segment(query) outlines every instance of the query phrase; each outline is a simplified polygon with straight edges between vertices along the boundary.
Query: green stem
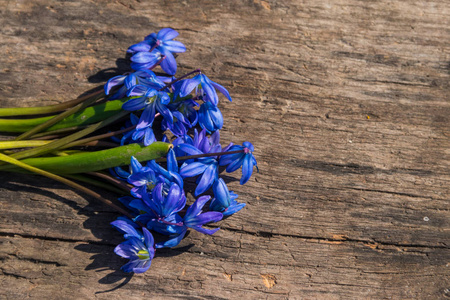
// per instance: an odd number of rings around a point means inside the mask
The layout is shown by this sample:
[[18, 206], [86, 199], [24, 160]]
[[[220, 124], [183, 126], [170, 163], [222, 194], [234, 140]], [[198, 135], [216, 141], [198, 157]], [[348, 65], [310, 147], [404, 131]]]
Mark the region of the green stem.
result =
[[[44, 157], [30, 158], [22, 160], [26, 164], [57, 174], [71, 174], [93, 172], [119, 166], [129, 165], [133, 155], [138, 161], [149, 161], [166, 155], [172, 145], [167, 143], [159, 142], [155, 142], [146, 147], [138, 144], [132, 144], [104, 150], [91, 152], [83, 152], [71, 155], [52, 157]], [[0, 165], [0, 171], [16, 171], [14, 166], [6, 165]]]
[[133, 219], [133, 216], [123, 209], [110, 201], [102, 197], [97, 193], [76, 183], [65, 178], [40, 169], [29, 165], [23, 162], [17, 160], [9, 156], [0, 153], [0, 160], [6, 162], [34, 173], [53, 179], [76, 189], [88, 195], [93, 197], [116, 210], [131, 219]]
[[[111, 116], [116, 114], [122, 110], [121, 108], [124, 102], [125, 102], [130, 98], [125, 98], [123, 99], [109, 101], [88, 107], [72, 115], [67, 117], [46, 129], [45, 131], [50, 131], [66, 129], [71, 127], [92, 124], [103, 120]], [[18, 119], [0, 119], [0, 132], [22, 133], [30, 130], [37, 126], [50, 120], [55, 117], [38, 117], [40, 118]]]
[[[23, 141], [0, 141], [0, 150], [12, 149], [25, 148], [30, 148], [37, 147], [48, 144], [52, 142], [51, 140], [27, 140]], [[111, 142], [103, 141], [99, 141], [98, 138], [101, 135], [90, 138], [88, 138], [73, 142], [61, 148], [64, 149], [76, 146], [90, 146], [111, 147], [116, 147], [120, 145]]]
[[25, 148], [42, 146], [43, 145], [50, 143], [52, 141], [42, 140], [28, 140], [24, 141], [0, 141], [0, 150], [9, 149]]
[[49, 131], [39, 133], [32, 136], [31, 138], [36, 139], [42, 139], [46, 140], [51, 139], [58, 138], [62, 135], [76, 131], [79, 131], [88, 127], [87, 125], [82, 125], [84, 126], [76, 126], [65, 128]]
[[97, 95], [84, 101], [81, 103], [56, 116], [55, 116], [43, 123], [31, 129], [17, 137], [16, 138], [15, 140], [23, 140], [50, 127], [55, 124], [85, 108], [96, 102], [99, 98], [101, 96]]
[[129, 114], [131, 112], [125, 111], [121, 111], [121, 112], [112, 117], [109, 118], [96, 124], [92, 125], [85, 129], [65, 137], [54, 141], [46, 145], [23, 151], [16, 153], [10, 156], [16, 159], [22, 159], [26, 158], [40, 155], [48, 153], [54, 150], [59, 149], [69, 143], [79, 139], [91, 133], [112, 123], [116, 121]]
[[61, 111], [72, 107], [90, 98], [98, 95], [103, 93], [103, 89], [98, 91], [94, 92], [85, 96], [59, 104], [46, 106], [36, 107], [26, 107], [4, 108], [0, 108], [0, 117], [9, 116], [16, 116], [33, 115], [53, 113]]
[[132, 126], [121, 130], [116, 131], [107, 133], [100, 135], [94, 136], [87, 138], [83, 139], [70, 143], [60, 149], [64, 149], [68, 148], [85, 144], [90, 142], [95, 141], [106, 138], [114, 136], [122, 133], [127, 132], [136, 128], [136, 126]]

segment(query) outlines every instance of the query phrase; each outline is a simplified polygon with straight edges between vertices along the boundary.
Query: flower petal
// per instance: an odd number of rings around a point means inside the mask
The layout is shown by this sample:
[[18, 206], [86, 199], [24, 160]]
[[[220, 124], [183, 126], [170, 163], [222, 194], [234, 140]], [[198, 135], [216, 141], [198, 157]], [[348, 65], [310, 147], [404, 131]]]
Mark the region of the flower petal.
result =
[[222, 213], [218, 212], [205, 212], [195, 217], [190, 219], [186, 222], [185, 223], [186, 226], [191, 227], [200, 225], [200, 226], [205, 224], [207, 223], [220, 221], [223, 217]]
[[165, 72], [170, 75], [175, 75], [175, 74], [177, 70], [177, 64], [175, 58], [171, 52], [167, 50], [163, 49], [163, 51], [162, 52], [165, 57], [164, 61], [163, 59], [160, 65], [164, 72]]
[[231, 102], [232, 100], [228, 91], [221, 85], [217, 83], [213, 82], [211, 82], [211, 83], [215, 89], [216, 89], [220, 92], [227, 97], [227, 99]]
[[149, 146], [150, 145], [156, 141], [156, 138], [152, 129], [152, 128], [149, 127], [145, 129], [144, 141], [143, 141], [145, 146]]
[[196, 216], [201, 213], [203, 208], [207, 201], [209, 201], [211, 197], [209, 196], [200, 196], [187, 210], [184, 219], [186, 221], [188, 221]]
[[195, 190], [195, 196], [197, 196], [203, 193], [208, 190], [217, 178], [218, 177], [217, 164], [211, 164], [206, 169], [201, 177]]
[[242, 153], [233, 153], [235, 154], [230, 154], [221, 156], [220, 161], [219, 159], [219, 163], [222, 167], [223, 166], [227, 165], [233, 162], [238, 160], [246, 154]]
[[184, 143], [179, 145], [178, 144], [179, 149], [185, 152], [186, 154], [191, 155], [199, 155], [204, 153], [202, 152], [194, 146], [189, 144]]
[[122, 75], [118, 75], [120, 76], [116, 76], [108, 80], [104, 87], [105, 93], [107, 95], [109, 95], [109, 93], [112, 87], [123, 84], [125, 80], [126, 76]]
[[196, 77], [189, 79], [183, 80], [183, 84], [181, 85], [180, 92], [180, 97], [184, 97], [191, 93], [195, 88], [196, 87], [200, 84], [200, 80]]
[[163, 46], [169, 51], [175, 53], [181, 53], [186, 51], [186, 48], [184, 44], [178, 41], [165, 41], [164, 43], [163, 41]]
[[198, 162], [194, 162], [189, 164], [188, 164], [181, 167], [180, 171], [180, 175], [183, 177], [193, 177], [203, 173], [207, 168], [209, 166]]
[[145, 107], [145, 97], [141, 97], [137, 98], [134, 98], [129, 100], [122, 105], [122, 109], [129, 111], [134, 111], [139, 110]]
[[252, 174], [253, 170], [253, 165], [252, 156], [251, 154], [247, 154], [244, 159], [242, 167], [242, 176], [240, 180], [240, 184], [242, 185], [246, 183], [250, 178]]
[[185, 228], [179, 235], [178, 235], [166, 241], [161, 243], [158, 243], [154, 246], [157, 248], [171, 248], [177, 246], [181, 241], [184, 237], [187, 231]]
[[179, 34], [178, 32], [171, 28], [162, 28], [158, 33], [156, 38], [159, 40], [164, 40], [162, 41], [171, 40], [177, 37]]
[[151, 47], [148, 42], [142, 42], [135, 44], [129, 47], [127, 51], [127, 53], [131, 53], [133, 54], [137, 52], [148, 52], [151, 48]]
[[142, 114], [141, 115], [138, 125], [136, 127], [137, 130], [139, 130], [152, 125], [155, 115], [155, 105], [151, 104], [146, 106]]
[[206, 229], [199, 226], [193, 226], [192, 228], [201, 233], [211, 235], [218, 231], [221, 228], [210, 229]]
[[[142, 230], [143, 230], [144, 242], [146, 247], [149, 248], [153, 248], [154, 244], [154, 239], [152, 235], [147, 229], [143, 227]], [[152, 259], [152, 256], [151, 257]]]
[[240, 158], [232, 162], [227, 166], [226, 171], [229, 173], [233, 172], [240, 168], [242, 165], [244, 161], [245, 155], [242, 155]]
[[160, 58], [160, 53], [156, 51], [151, 51], [153, 52], [139, 52], [133, 55], [130, 59], [132, 62], [137, 63], [142, 63], [140, 64], [149, 63], [155, 64]]
[[213, 186], [213, 190], [215, 198], [221, 205], [224, 208], [228, 208], [231, 202], [231, 200], [228, 187], [227, 186], [222, 178], [220, 178], [214, 182]]

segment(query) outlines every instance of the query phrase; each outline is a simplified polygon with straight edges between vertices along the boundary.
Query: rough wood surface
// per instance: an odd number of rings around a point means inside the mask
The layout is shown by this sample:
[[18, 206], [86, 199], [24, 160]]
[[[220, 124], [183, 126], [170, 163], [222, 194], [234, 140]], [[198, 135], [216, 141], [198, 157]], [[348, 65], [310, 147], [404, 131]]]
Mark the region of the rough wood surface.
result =
[[41, 177], [1, 174], [0, 249], [0, 299], [71, 299], [258, 299], [444, 299], [450, 297], [449, 171], [450, 127], [450, 5], [448, 1], [269, 0], [197, 1], [103, 1], [0, 0], [0, 103], [2, 107], [58, 103], [96, 87], [124, 68], [124, 53], [127, 47], [165, 26], [178, 30], [189, 51], [179, 56], [179, 75], [201, 66], [207, 75], [228, 88], [235, 101], [220, 103], [225, 120], [222, 141], [239, 143], [249, 139], [255, 145], [260, 171], [243, 187], [236, 181], [229, 184], [248, 205], [243, 211], [220, 223], [221, 230], [212, 237], [192, 232], [176, 249], [159, 251], [148, 273], [133, 276], [117, 271], [124, 262], [112, 252], [122, 237], [108, 225], [118, 214], [91, 199]]

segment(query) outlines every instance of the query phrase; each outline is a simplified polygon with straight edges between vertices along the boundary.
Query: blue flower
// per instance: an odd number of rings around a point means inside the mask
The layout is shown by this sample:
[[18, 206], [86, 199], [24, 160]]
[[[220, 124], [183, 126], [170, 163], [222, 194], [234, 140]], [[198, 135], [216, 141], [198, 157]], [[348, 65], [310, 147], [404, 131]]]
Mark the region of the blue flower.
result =
[[174, 118], [173, 122], [171, 123], [164, 119], [162, 123], [162, 129], [165, 130], [169, 130], [177, 137], [186, 135], [189, 129], [192, 127], [190, 122], [186, 119], [182, 113], [178, 111], [172, 111], [172, 114]]
[[104, 86], [105, 94], [109, 95], [113, 87], [117, 87], [119, 88], [113, 95], [109, 97], [109, 101], [110, 100], [120, 99], [126, 97], [129, 90], [134, 86], [138, 84], [145, 85], [154, 89], [162, 89], [165, 85], [158, 76], [155, 75], [152, 71], [148, 70], [142, 70], [130, 74], [124, 75], [116, 76], [108, 80], [108, 81]]
[[[183, 177], [194, 177], [202, 174], [202, 176], [198, 178], [197, 182], [198, 184], [195, 190], [195, 195], [197, 196], [207, 191], [218, 178], [218, 163], [215, 157], [203, 157], [192, 160], [188, 160], [184, 162], [180, 169], [180, 175]], [[199, 134], [195, 131], [194, 139], [185, 139], [186, 142], [181, 143], [182, 139], [175, 143], [179, 149], [181, 151], [189, 155], [199, 155], [209, 153], [221, 152], [222, 149], [219, 143], [220, 138], [219, 131], [217, 131], [209, 138], [206, 137], [206, 130], [201, 130], [203, 131]]]
[[186, 48], [184, 44], [178, 41], [172, 41], [179, 35], [178, 32], [173, 29], [169, 28], [163, 28], [157, 34], [153, 33], [147, 36], [145, 40], [151, 46], [157, 45], [157, 49], [165, 49], [173, 53], [181, 53], [186, 51]]
[[230, 147], [228, 151], [244, 150], [242, 153], [228, 154], [223, 155], [220, 157], [219, 164], [222, 166], [227, 165], [226, 170], [228, 172], [234, 172], [242, 166], [242, 176], [240, 180], [241, 185], [245, 184], [251, 176], [253, 171], [253, 166], [257, 167], [257, 163], [255, 158], [252, 153], [254, 149], [253, 145], [249, 142], [244, 142], [242, 146], [238, 145], [234, 145]]
[[115, 221], [111, 222], [110, 224], [117, 229], [122, 233], [124, 233], [124, 238], [127, 239], [134, 237], [138, 238], [142, 240], [144, 239], [143, 235], [136, 229], [140, 228], [132, 221], [128, 219], [122, 218], [121, 217]]
[[105, 95], [109, 95], [113, 87], [120, 87], [113, 95], [109, 97], [109, 101], [110, 100], [120, 99], [126, 97], [128, 90], [132, 88], [133, 86], [137, 84], [136, 78], [134, 74], [130, 74], [128, 75], [122, 75], [116, 76], [108, 80], [106, 84], [104, 85], [104, 89]]
[[182, 150], [181, 152], [189, 155], [193, 155], [211, 153], [216, 153], [226, 151], [228, 150], [229, 146], [228, 146], [223, 149], [220, 144], [220, 132], [218, 131], [214, 132], [209, 138], [206, 135], [206, 130], [204, 129], [199, 133], [195, 128], [194, 133], [194, 139], [188, 136], [187, 135], [176, 139], [172, 144]]
[[156, 248], [173, 247], [177, 246], [181, 241], [184, 237], [186, 233], [188, 228], [191, 228], [202, 233], [211, 235], [218, 231], [220, 228], [210, 229], [206, 229], [202, 227], [204, 224], [212, 222], [218, 222], [223, 218], [223, 214], [219, 212], [207, 212], [203, 213], [202, 209], [206, 203], [210, 200], [210, 196], [201, 196], [188, 208], [186, 213], [179, 228], [179, 233], [174, 235], [168, 240], [164, 242], [156, 244]]
[[156, 185], [157, 181], [157, 177], [155, 173], [152, 169], [147, 167], [143, 167], [137, 159], [132, 156], [131, 159], [131, 164], [130, 166], [132, 171], [130, 175], [126, 180], [135, 187], [131, 189], [131, 193], [134, 197], [141, 198], [147, 193], [147, 190], [151, 190]]
[[198, 158], [197, 161], [189, 163], [184, 163], [180, 170], [180, 175], [185, 178], [188, 177], [193, 177], [202, 174], [197, 181], [197, 186], [195, 190], [195, 197], [207, 191], [218, 178], [218, 162], [213, 158]]
[[[126, 143], [135, 142], [143, 142], [145, 146], [148, 146], [157, 140], [155, 136], [152, 128], [150, 124], [146, 127], [132, 130], [124, 134], [120, 142], [121, 145], [125, 145]], [[132, 114], [130, 114], [130, 119], [131, 125], [136, 125], [139, 123], [139, 119], [136, 115]]]
[[162, 125], [163, 130], [170, 130], [174, 135], [178, 137], [186, 135], [189, 129], [196, 125], [198, 120], [198, 113], [194, 106], [198, 106], [198, 103], [191, 99], [181, 100], [179, 98], [169, 104], [168, 107], [171, 111], [174, 117], [173, 124], [171, 124], [165, 120], [163, 120]]
[[[136, 62], [138, 61], [143, 64], [147, 64], [146, 68], [150, 68], [164, 56], [164, 60], [161, 63], [161, 67], [167, 74], [174, 75], [177, 69], [176, 60], [172, 53], [181, 53], [186, 51], [184, 44], [178, 41], [174, 41], [172, 40], [178, 36], [178, 32], [170, 28], [164, 28], [159, 31], [158, 34], [153, 33], [147, 36], [144, 41], [131, 46], [126, 52], [134, 54], [132, 61]], [[133, 70], [136, 66], [132, 66]], [[135, 56], [139, 54], [136, 58]], [[141, 65], [140, 67], [145, 67]]]
[[180, 89], [180, 97], [184, 97], [191, 93], [195, 88], [196, 92], [196, 96], [201, 100], [206, 102], [210, 102], [214, 105], [217, 106], [219, 98], [217, 94], [216, 89], [226, 96], [229, 101], [233, 101], [232, 100], [228, 92], [224, 87], [219, 84], [212, 81], [206, 76], [203, 74], [198, 74], [192, 78], [184, 80], [182, 85]]
[[238, 203], [235, 199], [239, 196], [233, 192], [228, 190], [228, 188], [222, 178], [219, 178], [213, 185], [213, 190], [215, 198], [212, 201], [210, 205], [210, 210], [222, 212], [224, 216], [228, 216], [233, 214], [237, 212], [247, 205], [244, 203]]
[[199, 125], [209, 133], [218, 130], [222, 129], [223, 125], [223, 117], [218, 107], [209, 102], [204, 102], [200, 107], [198, 114], [199, 117], [198, 120]]
[[[161, 61], [161, 69], [162, 67], [162, 63], [164, 56], [159, 50], [155, 49], [154, 49], [150, 52], [138, 52], [135, 54], [130, 58], [131, 62], [130, 67], [134, 70], [142, 70], [151, 69], [156, 66], [159, 61]], [[175, 74], [172, 69], [163, 69], [165, 72], [171, 75]]]
[[150, 161], [147, 166], [152, 169], [159, 178], [159, 182], [164, 182], [168, 187], [172, 183], [176, 183], [182, 190], [183, 186], [183, 180], [180, 175], [179, 172], [178, 164], [175, 153], [173, 149], [169, 149], [167, 156], [166, 155], [167, 161], [167, 170], [161, 166], [154, 160]]
[[164, 183], [158, 183], [153, 189], [150, 197], [147, 193], [143, 195], [143, 199], [146, 205], [148, 205], [155, 216], [159, 219], [163, 219], [169, 217], [174, 214], [182, 210], [186, 203], [186, 199], [184, 191], [175, 183], [171, 183], [169, 190], [164, 189]]
[[150, 268], [151, 262], [155, 254], [154, 241], [152, 234], [145, 228], [142, 228], [143, 234], [141, 238], [135, 236], [131, 236], [124, 242], [118, 245], [114, 250], [115, 253], [120, 256], [131, 260], [121, 268], [125, 272], [129, 272], [142, 273], [146, 271]]
[[199, 105], [198, 104], [198, 103], [191, 99], [187, 99], [182, 102], [181, 103], [176, 109], [183, 115], [186, 120], [190, 122], [190, 127], [192, 127], [196, 125], [198, 120], [198, 114], [196, 109], [194, 108]]
[[219, 227], [211, 230], [203, 228], [202, 229], [202, 225], [212, 222], [216, 222], [220, 221], [223, 217], [222, 213], [218, 212], [214, 212], [212, 211], [203, 213], [202, 209], [206, 202], [210, 200], [211, 196], [202, 196], [197, 199], [188, 209], [183, 219], [183, 222], [186, 227], [194, 229], [202, 233], [211, 235], [212, 234], [219, 230]]
[[169, 96], [166, 92], [162, 91], [158, 91], [154, 89], [141, 85], [136, 85], [129, 91], [128, 96], [133, 98], [124, 103], [122, 107], [124, 110], [133, 111], [144, 109], [139, 120], [139, 122], [136, 127], [136, 129], [140, 130], [152, 125], [154, 120], [156, 111], [158, 111], [169, 123], [173, 122], [173, 117], [171, 112], [166, 106], [171, 100]]

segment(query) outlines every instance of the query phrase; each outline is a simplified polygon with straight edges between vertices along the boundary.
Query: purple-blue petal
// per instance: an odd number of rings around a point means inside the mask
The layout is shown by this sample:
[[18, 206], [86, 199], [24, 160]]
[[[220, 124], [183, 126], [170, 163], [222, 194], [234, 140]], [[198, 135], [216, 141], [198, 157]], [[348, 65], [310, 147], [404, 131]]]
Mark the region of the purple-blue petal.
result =
[[129, 111], [134, 111], [139, 110], [145, 107], [145, 97], [141, 97], [137, 98], [134, 98], [129, 100], [122, 105], [122, 109]]
[[121, 232], [125, 234], [125, 238], [132, 237], [141, 238], [141, 234], [137, 232], [137, 231], [132, 225], [127, 222], [123, 220], [117, 220], [110, 223], [110, 224], [116, 228]]
[[235, 154], [230, 154], [221, 156], [220, 161], [219, 159], [219, 163], [222, 167], [223, 166], [227, 165], [234, 161], [236, 161], [243, 157], [246, 154], [242, 153], [233, 153]]
[[246, 183], [250, 178], [252, 174], [253, 170], [252, 154], [247, 154], [244, 159], [242, 167], [242, 176], [240, 180], [240, 184], [242, 185]]
[[149, 146], [150, 145], [156, 141], [156, 138], [152, 129], [152, 128], [149, 127], [145, 129], [144, 141], [143, 141], [145, 146]]
[[175, 74], [177, 70], [177, 64], [175, 58], [171, 52], [166, 50], [163, 50], [163, 54], [165, 57], [164, 61], [163, 59], [160, 65], [163, 71], [170, 75], [175, 75]]
[[187, 210], [184, 219], [185, 220], [187, 221], [201, 213], [203, 208], [207, 201], [209, 201], [211, 197], [209, 196], [200, 196]]
[[127, 259], [135, 255], [135, 247], [129, 244], [124, 242], [116, 246], [114, 250], [115, 253], [120, 256]]
[[238, 159], [232, 162], [227, 166], [226, 171], [230, 173], [235, 171], [241, 167], [244, 161], [245, 155], [243, 155]]
[[228, 187], [225, 183], [222, 178], [220, 178], [214, 182], [213, 186], [213, 190], [216, 201], [218, 201], [222, 207], [226, 208], [230, 206], [231, 200]]
[[186, 51], [186, 48], [184, 44], [178, 41], [165, 41], [164, 43], [163, 41], [163, 46], [169, 51], [175, 53], [181, 53]]
[[207, 223], [220, 221], [223, 217], [223, 214], [219, 212], [205, 212], [194, 217], [189, 219], [190, 220], [185, 221], [185, 225], [189, 227], [201, 225], [203, 225]]
[[178, 145], [179, 149], [183, 151], [189, 155], [196, 155], [203, 154], [203, 152], [198, 149], [194, 146], [189, 144], [184, 144], [186, 143]]
[[228, 207], [225, 211], [221, 212], [223, 213], [223, 216], [229, 216], [239, 211], [244, 207], [247, 205], [244, 203], [239, 203], [235, 201], [235, 203], [234, 203]]
[[205, 99], [206, 101], [209, 100], [212, 104], [217, 105], [218, 103], [218, 97], [216, 92], [213, 86], [208, 81], [204, 80], [203, 82], [202, 80], [202, 87], [205, 92], [207, 96], [207, 99]]
[[128, 97], [143, 96], [148, 92], [148, 87], [141, 85], [135, 85], [128, 91], [127, 95]]
[[142, 113], [138, 124], [136, 127], [137, 130], [139, 130], [147, 127], [152, 125], [155, 115], [155, 106], [151, 104], [149, 105], [147, 105]]
[[172, 150], [174, 149], [169, 149], [167, 156], [167, 167], [168, 171], [174, 172], [178, 172], [178, 164], [176, 159], [175, 152]]
[[132, 172], [133, 173], [137, 173], [141, 171], [142, 167], [141, 163], [133, 156], [131, 158], [131, 162], [130, 164]]
[[104, 87], [105, 93], [107, 95], [109, 95], [109, 93], [112, 87], [123, 84], [125, 80], [126, 76], [122, 75], [118, 76], [116, 76], [108, 80]]
[[155, 51], [151, 51], [153, 52], [139, 52], [133, 55], [130, 59], [132, 62], [142, 64], [148, 64], [146, 63], [155, 64], [160, 58], [160, 53]]
[[156, 37], [159, 40], [165, 41], [167, 40], [171, 40], [178, 36], [179, 34], [178, 32], [171, 28], [162, 28], [158, 33]]
[[199, 226], [193, 226], [192, 229], [194, 229], [199, 232], [205, 234], [211, 235], [218, 231], [221, 228], [210, 229], [206, 229]]
[[171, 248], [177, 246], [181, 241], [184, 237], [187, 231], [185, 228], [179, 235], [178, 235], [164, 242], [158, 243], [154, 246], [157, 248]]
[[133, 54], [137, 52], [148, 52], [151, 48], [151, 46], [146, 42], [142, 42], [135, 44], [129, 47], [127, 51], [127, 53], [131, 53]]
[[198, 78], [194, 77], [195, 78], [184, 80], [182, 85], [180, 89], [180, 97], [184, 97], [191, 93], [200, 83], [200, 81]]
[[220, 92], [227, 97], [227, 99], [231, 102], [232, 100], [228, 91], [221, 85], [217, 83], [213, 82], [211, 82], [211, 85]]
[[195, 196], [197, 196], [203, 193], [209, 189], [215, 180], [216, 180], [218, 175], [217, 166], [216, 164], [211, 164], [206, 169], [201, 177], [195, 190]]
[[173, 124], [173, 116], [170, 110], [163, 104], [159, 102], [161, 101], [156, 101], [155, 104], [156, 108], [158, 111], [169, 124]]
[[145, 246], [148, 248], [151, 259], [153, 257], [152, 253], [150, 253], [151, 248], [153, 248], [154, 243], [154, 239], [152, 235], [146, 228], [142, 228], [143, 232]]
[[207, 168], [209, 166], [198, 162], [194, 162], [189, 164], [188, 164], [181, 167], [180, 171], [180, 175], [183, 177], [193, 177], [203, 173]]

